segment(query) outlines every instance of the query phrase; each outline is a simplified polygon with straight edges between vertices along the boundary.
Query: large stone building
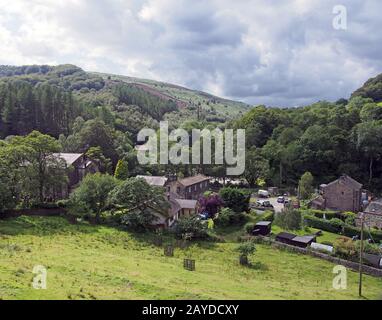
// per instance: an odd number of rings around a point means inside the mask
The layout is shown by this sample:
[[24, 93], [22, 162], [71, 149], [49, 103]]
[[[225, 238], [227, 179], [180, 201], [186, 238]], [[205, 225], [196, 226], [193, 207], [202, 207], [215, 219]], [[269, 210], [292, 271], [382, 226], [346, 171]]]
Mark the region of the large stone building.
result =
[[200, 175], [193, 176], [177, 180], [171, 183], [170, 188], [172, 192], [178, 194], [181, 198], [185, 199], [189, 199], [198, 200], [204, 192], [208, 190], [210, 178], [200, 174]]
[[[205, 176], [203, 179], [199, 176], [192, 177], [174, 181], [172, 178], [161, 176], [146, 176], [140, 175], [136, 178], [143, 178], [149, 185], [164, 188], [170, 207], [166, 212], [153, 212], [157, 219], [154, 223], [154, 227], [161, 228], [167, 228], [172, 226], [179, 218], [195, 215], [198, 209], [197, 195], [199, 195], [197, 191], [201, 192], [208, 189], [208, 184], [198, 185], [197, 189], [193, 188], [191, 193], [185, 188], [189, 186], [195, 186], [195, 184], [206, 181]], [[195, 182], [194, 184], [190, 184], [191, 180]], [[175, 191], [180, 191], [179, 193]]]
[[362, 184], [356, 181], [350, 177], [346, 175], [342, 175], [340, 178], [327, 184], [320, 185], [320, 194], [318, 197], [311, 201], [310, 206], [314, 208], [321, 209], [335, 210], [342, 211], [349, 211], [357, 213], [362, 210]]
[[71, 192], [75, 189], [86, 175], [90, 173], [95, 173], [99, 171], [97, 164], [88, 158], [85, 154], [81, 153], [55, 153], [54, 156], [63, 160], [68, 171], [68, 183], [64, 187], [59, 190], [52, 190], [49, 196], [53, 199], [60, 199], [67, 198]]

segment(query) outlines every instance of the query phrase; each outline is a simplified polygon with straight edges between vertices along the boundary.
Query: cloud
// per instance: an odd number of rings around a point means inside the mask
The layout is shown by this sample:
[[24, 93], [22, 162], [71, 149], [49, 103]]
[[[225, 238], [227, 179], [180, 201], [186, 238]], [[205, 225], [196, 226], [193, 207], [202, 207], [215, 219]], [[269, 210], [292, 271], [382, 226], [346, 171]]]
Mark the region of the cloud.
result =
[[234, 2], [226, 0], [195, 1], [187, 0], [163, 0], [159, 1], [117, 0], [100, 1], [82, 0], [12, 0], [0, 0], [0, 64], [47, 64], [70, 63], [77, 64], [86, 70], [108, 72], [155, 79], [183, 85], [254, 104], [292, 106], [310, 103], [323, 99], [334, 100], [347, 96], [370, 77], [377, 75], [382, 69], [382, 39], [380, 14], [382, 5], [378, 0], [353, 0], [347, 2], [348, 22], [347, 30], [335, 30], [332, 25], [334, 16], [332, 11], [337, 1], [301, 0], [239, 0]]

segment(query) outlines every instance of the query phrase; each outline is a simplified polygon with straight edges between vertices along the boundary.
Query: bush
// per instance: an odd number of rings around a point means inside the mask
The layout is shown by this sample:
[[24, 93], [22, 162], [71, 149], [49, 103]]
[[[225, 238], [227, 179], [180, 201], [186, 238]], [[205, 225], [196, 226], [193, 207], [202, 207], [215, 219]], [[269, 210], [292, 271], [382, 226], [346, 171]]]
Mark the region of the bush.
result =
[[310, 215], [323, 219], [325, 215], [326, 220], [330, 220], [334, 218], [338, 217], [338, 213], [333, 211], [320, 210], [312, 209], [307, 209], [302, 211], [304, 215], [306, 214]]
[[[342, 229], [342, 221], [338, 219], [327, 220], [318, 218], [314, 216], [309, 215], [305, 215], [303, 219], [305, 225], [315, 228], [334, 233], [341, 233]], [[331, 221], [334, 220], [333, 222]]]
[[290, 230], [297, 230], [301, 229], [302, 219], [301, 212], [298, 210], [293, 209], [289, 209], [277, 214], [275, 221], [275, 224], [285, 229]]
[[190, 239], [204, 239], [208, 238], [208, 234], [206, 224], [204, 224], [199, 220], [198, 220], [193, 217], [188, 217], [182, 219], [178, 221], [175, 227], [175, 233], [178, 239], [187, 237], [186, 236]]
[[267, 210], [267, 212], [266, 210], [262, 216], [261, 215], [261, 220], [264, 221], [268, 221], [273, 222], [275, 218], [275, 213], [273, 211]]
[[229, 187], [225, 187], [220, 190], [219, 193], [220, 196], [224, 202], [225, 206], [226, 206], [239, 213], [239, 212], [248, 211], [249, 202], [250, 196], [241, 190], [236, 188]]
[[245, 225], [245, 229], [248, 234], [252, 234], [252, 230], [253, 231], [255, 227], [255, 223], [251, 222], [250, 222]]
[[349, 260], [353, 260], [357, 259], [358, 254], [357, 251], [355, 244], [350, 238], [346, 237], [340, 237], [335, 241], [334, 246], [336, 255], [341, 258]]
[[229, 208], [224, 208], [220, 210], [218, 217], [215, 221], [218, 226], [227, 226], [242, 223], [245, 219], [245, 215], [242, 213], [238, 213]]

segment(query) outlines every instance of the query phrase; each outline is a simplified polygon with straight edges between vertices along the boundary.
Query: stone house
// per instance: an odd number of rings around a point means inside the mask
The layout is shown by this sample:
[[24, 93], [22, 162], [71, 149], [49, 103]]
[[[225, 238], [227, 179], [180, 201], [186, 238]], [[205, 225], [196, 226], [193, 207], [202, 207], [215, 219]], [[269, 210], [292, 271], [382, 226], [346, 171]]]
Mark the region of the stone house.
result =
[[362, 184], [353, 179], [347, 175], [343, 175], [337, 179], [327, 184], [320, 185], [320, 195], [315, 199], [311, 200], [311, 207], [314, 207], [318, 209], [324, 209], [340, 211], [349, 211], [357, 213], [362, 210]]
[[52, 190], [50, 197], [54, 199], [63, 199], [68, 197], [71, 192], [75, 189], [87, 174], [92, 174], [98, 172], [98, 166], [83, 153], [56, 153], [52, 155], [63, 160], [67, 169], [68, 175], [68, 183], [64, 187], [59, 190]]
[[177, 180], [170, 184], [170, 189], [172, 193], [178, 194], [181, 198], [191, 200], [198, 200], [204, 192], [208, 190], [210, 178], [200, 174], [198, 175], [189, 177]]

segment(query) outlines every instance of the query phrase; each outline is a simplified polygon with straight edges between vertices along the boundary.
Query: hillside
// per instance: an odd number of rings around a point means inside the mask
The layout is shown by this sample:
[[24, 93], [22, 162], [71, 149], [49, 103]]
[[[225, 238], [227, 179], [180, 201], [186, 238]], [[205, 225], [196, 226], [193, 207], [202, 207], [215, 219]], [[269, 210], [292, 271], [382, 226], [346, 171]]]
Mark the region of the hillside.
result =
[[[358, 299], [358, 275], [354, 272], [348, 272], [348, 290], [333, 290], [332, 285], [333, 275], [332, 270], [334, 265], [328, 262], [307, 256], [276, 250], [266, 246], [258, 245], [256, 252], [252, 259], [256, 266], [249, 268], [239, 266], [235, 243], [214, 243], [202, 242], [185, 249], [175, 249], [175, 257], [163, 257], [163, 248], [152, 245], [152, 235], [136, 235], [104, 226], [93, 226], [85, 224], [70, 225], [63, 218], [31, 217], [22, 217], [0, 222], [0, 299], [329, 299]], [[35, 265], [44, 265], [47, 269], [47, 290], [36, 290], [31, 287], [32, 270]], [[367, 299], [375, 299], [380, 297], [382, 285], [381, 279], [364, 276], [364, 294]], [[196, 259], [196, 272], [191, 272], [183, 269], [183, 257]]]
[[210, 123], [220, 124], [238, 117], [250, 107], [242, 103], [219, 98], [205, 93], [170, 84], [148, 80], [108, 74], [89, 73], [74, 65], [42, 66], [0, 66], [0, 132], [3, 136], [25, 134], [34, 129], [57, 137], [61, 134], [69, 135], [72, 124], [77, 115], [87, 119], [101, 117], [100, 114], [110, 113], [115, 120], [113, 125], [122, 132], [129, 132], [134, 134], [140, 129], [148, 125], [152, 127], [160, 120], [168, 119], [174, 127], [182, 125], [186, 121], [198, 120]]
[[379, 74], [379, 75], [375, 77], [370, 79], [360, 88], [355, 91], [352, 95], [352, 97], [354, 97], [359, 96], [365, 98], [370, 98], [375, 102], [382, 102], [382, 74]]

